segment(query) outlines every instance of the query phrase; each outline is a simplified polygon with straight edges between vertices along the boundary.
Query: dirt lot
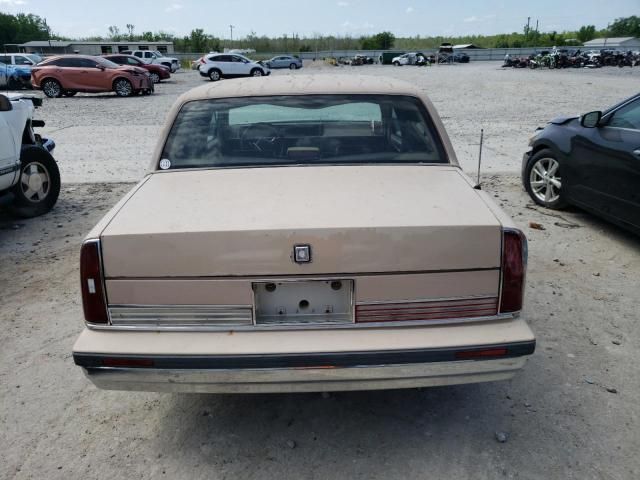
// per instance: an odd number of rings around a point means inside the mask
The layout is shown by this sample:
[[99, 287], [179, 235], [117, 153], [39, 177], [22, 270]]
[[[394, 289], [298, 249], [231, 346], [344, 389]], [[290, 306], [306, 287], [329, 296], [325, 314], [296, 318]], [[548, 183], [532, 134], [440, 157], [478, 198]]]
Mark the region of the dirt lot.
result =
[[[84, 96], [47, 102], [41, 112], [53, 132], [53, 125], [70, 125], [52, 134], [60, 146], [55, 152], [66, 180], [58, 205], [49, 215], [33, 220], [16, 220], [0, 209], [0, 429], [0, 478], [34, 479], [117, 478], [305, 478], [634, 479], [640, 477], [640, 376], [640, 332], [637, 303], [640, 280], [640, 239], [576, 209], [557, 214], [534, 207], [523, 192], [514, 173], [529, 132], [542, 121], [557, 114], [588, 110], [617, 100], [636, 90], [640, 69], [560, 72], [500, 71], [491, 63], [429, 70], [390, 69], [400, 76], [423, 75], [461, 156], [474, 151], [475, 131], [481, 118], [487, 132], [507, 131], [489, 141], [495, 169], [513, 173], [487, 174], [485, 187], [524, 228], [531, 244], [525, 313], [538, 337], [538, 350], [522, 373], [509, 382], [417, 390], [354, 393], [241, 396], [180, 395], [99, 391], [89, 384], [71, 359], [71, 347], [82, 326], [77, 269], [78, 245], [88, 230], [133, 184], [104, 182], [137, 179], [146, 166], [159, 124], [177, 93], [201, 81], [191, 71], [175, 76], [175, 83], [159, 87], [157, 97], [129, 99]], [[527, 228], [529, 221], [539, 222], [546, 230]], [[507, 435], [506, 443], [496, 442], [496, 431]], [[101, 112], [104, 108], [113, 109], [106, 119]], [[474, 86], [484, 86], [481, 97]], [[335, 68], [340, 75], [350, 70]]]

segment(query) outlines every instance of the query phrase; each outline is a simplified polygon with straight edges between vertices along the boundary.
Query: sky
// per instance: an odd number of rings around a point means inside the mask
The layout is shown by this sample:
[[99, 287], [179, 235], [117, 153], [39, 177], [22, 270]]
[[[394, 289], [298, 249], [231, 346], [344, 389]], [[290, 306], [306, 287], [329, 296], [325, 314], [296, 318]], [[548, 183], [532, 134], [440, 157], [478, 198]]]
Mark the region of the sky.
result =
[[0, 0], [0, 13], [33, 13], [45, 18], [55, 34], [73, 38], [107, 35], [108, 25], [117, 25], [123, 32], [127, 23], [135, 24], [135, 32], [152, 31], [163, 31], [182, 36], [199, 27], [220, 38], [229, 38], [232, 24], [234, 39], [254, 32], [259, 35], [278, 36], [283, 34], [305, 36], [324, 35], [357, 36], [389, 30], [397, 36], [458, 36], [470, 34], [491, 34], [521, 31], [530, 16], [533, 27], [538, 19], [541, 31], [575, 30], [586, 24], [593, 24], [602, 29], [615, 18], [640, 14], [640, 0], [437, 0], [314, 0], [156, 0], [152, 1], [110, 0], [105, 1], [87, 0]]

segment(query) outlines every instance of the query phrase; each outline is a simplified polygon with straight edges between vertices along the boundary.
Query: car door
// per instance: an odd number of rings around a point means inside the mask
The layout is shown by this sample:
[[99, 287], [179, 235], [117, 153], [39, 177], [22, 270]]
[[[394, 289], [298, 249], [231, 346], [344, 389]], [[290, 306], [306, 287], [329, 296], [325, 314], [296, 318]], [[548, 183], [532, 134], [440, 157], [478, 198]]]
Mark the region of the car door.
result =
[[231, 60], [232, 60], [231, 64], [232, 74], [238, 76], [242, 76], [249, 75], [251, 65], [248, 63], [241, 57], [234, 55], [233, 54]]
[[14, 55], [14, 64], [22, 66], [26, 66], [30, 67], [34, 65], [33, 61], [27, 57], [22, 55]]
[[156, 56], [150, 51], [144, 51], [143, 61], [148, 64], [154, 63], [156, 58]]
[[596, 129], [601, 140], [601, 144], [608, 166], [607, 184], [610, 201], [610, 214], [618, 219], [640, 228], [640, 96], [636, 99], [620, 107], [606, 115], [601, 122], [602, 126]]

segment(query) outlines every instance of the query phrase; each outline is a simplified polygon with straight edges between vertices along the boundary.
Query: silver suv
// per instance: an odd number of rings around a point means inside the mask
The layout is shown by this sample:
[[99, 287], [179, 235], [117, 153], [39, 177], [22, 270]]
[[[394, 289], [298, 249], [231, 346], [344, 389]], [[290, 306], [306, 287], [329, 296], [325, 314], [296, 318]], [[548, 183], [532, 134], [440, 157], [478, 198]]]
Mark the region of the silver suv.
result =
[[200, 75], [204, 77], [208, 77], [211, 81], [217, 81], [223, 78], [229, 78], [255, 76], [257, 77], [270, 75], [271, 71], [267, 66], [249, 59], [239, 54], [234, 54], [224, 53], [222, 54], [212, 54], [204, 56], [198, 68]]
[[175, 73], [180, 67], [180, 63], [178, 59], [174, 57], [167, 57], [159, 51], [141, 50], [125, 50], [120, 54], [133, 55], [137, 57], [147, 64], [158, 64], [167, 66], [170, 69], [171, 73]]

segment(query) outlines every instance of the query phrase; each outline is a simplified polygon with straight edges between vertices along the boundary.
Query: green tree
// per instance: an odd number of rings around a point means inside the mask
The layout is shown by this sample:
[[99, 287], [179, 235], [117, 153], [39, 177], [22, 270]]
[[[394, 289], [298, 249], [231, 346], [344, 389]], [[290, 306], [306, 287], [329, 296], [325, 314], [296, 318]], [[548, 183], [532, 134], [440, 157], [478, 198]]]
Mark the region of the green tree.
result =
[[587, 25], [580, 28], [577, 33], [577, 39], [581, 42], [586, 42], [595, 38], [596, 36], [596, 27], [593, 25]]
[[617, 37], [640, 37], [640, 17], [634, 15], [634, 16], [619, 18], [612, 23], [609, 28], [609, 35]]

